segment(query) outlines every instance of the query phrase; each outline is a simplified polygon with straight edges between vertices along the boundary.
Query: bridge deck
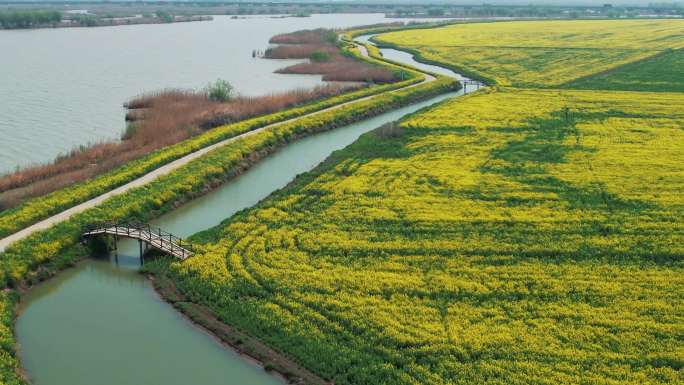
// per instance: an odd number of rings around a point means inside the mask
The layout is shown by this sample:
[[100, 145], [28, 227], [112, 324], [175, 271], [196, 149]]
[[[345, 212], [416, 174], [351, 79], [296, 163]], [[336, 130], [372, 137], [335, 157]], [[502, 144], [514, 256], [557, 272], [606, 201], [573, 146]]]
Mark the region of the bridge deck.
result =
[[148, 225], [116, 224], [92, 229], [82, 234], [85, 237], [99, 235], [111, 235], [139, 240], [147, 243], [152, 247], [182, 260], [192, 257], [193, 253], [189, 248], [189, 244], [180, 238], [161, 230], [155, 231]]

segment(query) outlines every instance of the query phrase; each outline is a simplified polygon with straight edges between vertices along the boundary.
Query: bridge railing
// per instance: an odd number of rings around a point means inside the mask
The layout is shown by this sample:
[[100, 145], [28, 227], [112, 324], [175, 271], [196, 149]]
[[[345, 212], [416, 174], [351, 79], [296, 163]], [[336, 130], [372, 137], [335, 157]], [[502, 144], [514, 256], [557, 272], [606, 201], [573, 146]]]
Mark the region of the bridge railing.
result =
[[153, 227], [149, 224], [135, 221], [127, 222], [102, 222], [86, 226], [83, 233], [86, 236], [93, 232], [100, 231], [106, 231], [111, 234], [134, 238], [144, 241], [164, 251], [168, 251], [172, 253], [180, 253], [182, 259], [186, 258], [188, 251], [191, 255], [194, 251], [192, 244], [158, 227]]

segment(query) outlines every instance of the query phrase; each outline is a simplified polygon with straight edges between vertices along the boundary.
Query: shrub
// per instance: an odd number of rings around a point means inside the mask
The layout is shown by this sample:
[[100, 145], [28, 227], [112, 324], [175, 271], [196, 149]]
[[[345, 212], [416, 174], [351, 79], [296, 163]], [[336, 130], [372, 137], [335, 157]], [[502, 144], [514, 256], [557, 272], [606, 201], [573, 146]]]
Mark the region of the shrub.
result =
[[309, 59], [313, 62], [325, 62], [330, 60], [330, 54], [326, 52], [322, 51], [315, 51], [310, 55]]
[[227, 81], [223, 79], [217, 79], [214, 83], [210, 83], [207, 87], [206, 91], [209, 99], [213, 101], [226, 102], [230, 100], [233, 92], [233, 88], [231, 84]]
[[156, 12], [156, 16], [163, 22], [165, 23], [169, 23], [173, 22], [174, 18], [171, 14], [165, 11], [164, 11], [161, 10]]
[[35, 26], [42, 25], [55, 24], [60, 22], [62, 18], [62, 14], [60, 12], [52, 11], [13, 11], [11, 12], [0, 12], [0, 27], [5, 28], [29, 28]]

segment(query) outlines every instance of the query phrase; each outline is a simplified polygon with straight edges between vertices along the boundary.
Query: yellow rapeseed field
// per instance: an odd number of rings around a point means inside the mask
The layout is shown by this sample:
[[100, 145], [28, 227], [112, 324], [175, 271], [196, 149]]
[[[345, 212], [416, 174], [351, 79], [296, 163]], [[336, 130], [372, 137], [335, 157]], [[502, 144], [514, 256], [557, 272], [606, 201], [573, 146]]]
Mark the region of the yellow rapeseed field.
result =
[[257, 336], [337, 384], [397, 385], [408, 384], [671, 384], [684, 382], [684, 233], [681, 219], [684, 213], [684, 94], [658, 93], [500, 89], [455, 99], [409, 117], [398, 126], [385, 127], [364, 137], [282, 191], [198, 238], [205, 242], [199, 255], [186, 262], [171, 264], [170, 272], [184, 293], [215, 310], [223, 320]]
[[378, 40], [387, 44], [397, 45], [414, 50], [426, 59], [449, 64], [476, 75], [493, 80], [503, 86], [546, 87], [557, 86], [564, 83], [654, 55], [666, 49], [684, 48], [684, 20], [577, 20], [573, 21], [528, 21], [458, 24], [436, 29], [416, 29], [389, 33], [379, 36]]

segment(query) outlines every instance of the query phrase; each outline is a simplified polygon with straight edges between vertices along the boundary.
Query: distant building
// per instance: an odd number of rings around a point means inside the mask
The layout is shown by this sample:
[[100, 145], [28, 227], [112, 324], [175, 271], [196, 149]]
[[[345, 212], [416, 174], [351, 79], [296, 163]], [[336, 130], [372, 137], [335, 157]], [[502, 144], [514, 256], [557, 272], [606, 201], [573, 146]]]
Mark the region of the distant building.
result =
[[69, 10], [64, 13], [70, 14], [77, 15], [92, 15], [88, 10], [82, 9], [84, 10]]

